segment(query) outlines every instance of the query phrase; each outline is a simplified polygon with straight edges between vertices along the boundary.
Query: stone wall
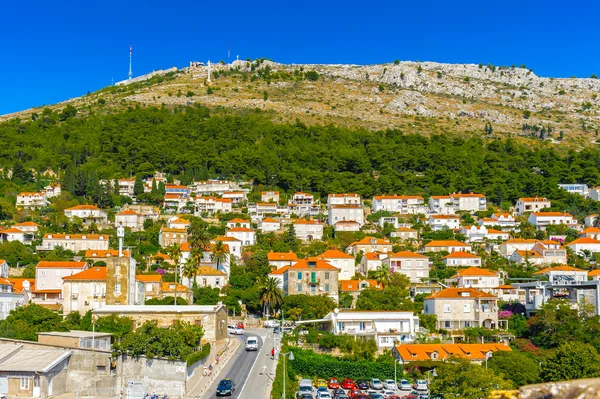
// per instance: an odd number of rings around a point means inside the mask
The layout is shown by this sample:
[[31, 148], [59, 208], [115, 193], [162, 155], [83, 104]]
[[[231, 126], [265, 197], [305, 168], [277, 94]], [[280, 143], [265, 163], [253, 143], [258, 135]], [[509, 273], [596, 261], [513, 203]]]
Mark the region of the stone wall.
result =
[[186, 393], [187, 373], [187, 366], [185, 362], [181, 361], [170, 361], [161, 359], [135, 358], [125, 356], [121, 356], [117, 361], [117, 369], [121, 371], [117, 379], [117, 387], [124, 390], [129, 383], [134, 382], [140, 383], [144, 386], [145, 392], [151, 395], [154, 393], [161, 397], [166, 394], [169, 397], [181, 397]]

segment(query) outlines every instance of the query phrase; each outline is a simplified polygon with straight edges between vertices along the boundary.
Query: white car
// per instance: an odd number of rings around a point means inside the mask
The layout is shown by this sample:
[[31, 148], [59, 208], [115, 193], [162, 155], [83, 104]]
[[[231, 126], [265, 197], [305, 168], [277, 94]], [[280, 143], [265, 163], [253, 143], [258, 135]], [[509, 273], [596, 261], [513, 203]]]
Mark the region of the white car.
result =
[[266, 320], [263, 325], [265, 329], [266, 328], [273, 328], [279, 326], [279, 324], [277, 320]]
[[230, 324], [227, 328], [228, 333], [236, 335], [242, 335], [244, 334], [244, 330], [237, 327], [238, 326], [231, 326]]
[[319, 391], [317, 397], [317, 399], [332, 399], [331, 393], [323, 391]]
[[387, 390], [391, 390], [395, 391], [396, 389], [396, 383], [395, 381], [390, 379], [387, 379], [383, 381], [383, 388]]
[[410, 381], [405, 379], [402, 379], [398, 384], [398, 388], [403, 391], [408, 391], [412, 390], [412, 387]]
[[381, 381], [381, 380], [375, 378], [370, 380], [370, 387], [375, 390], [382, 390], [383, 388], [383, 384]]
[[428, 390], [427, 381], [423, 380], [416, 380], [414, 387], [416, 391], [426, 391]]
[[381, 392], [382, 396], [383, 394], [384, 399], [387, 399], [391, 397], [392, 396], [396, 395], [396, 391], [394, 390], [386, 389]]

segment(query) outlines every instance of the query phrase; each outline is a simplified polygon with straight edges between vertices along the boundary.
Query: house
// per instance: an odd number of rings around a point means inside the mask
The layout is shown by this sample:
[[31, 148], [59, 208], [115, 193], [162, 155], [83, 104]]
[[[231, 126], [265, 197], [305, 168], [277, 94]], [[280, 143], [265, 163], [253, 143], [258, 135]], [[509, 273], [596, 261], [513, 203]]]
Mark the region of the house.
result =
[[255, 245], [256, 241], [255, 236], [255, 232], [251, 228], [243, 227], [235, 227], [229, 228], [226, 232], [226, 236], [235, 238], [241, 242], [243, 246], [250, 246]]
[[[110, 258], [119, 257], [119, 250], [112, 250], [86, 250], [84, 257], [86, 259], [91, 259], [96, 262], [101, 261], [107, 262], [105, 261]], [[130, 257], [130, 250], [123, 250], [122, 253], [124, 257]]]
[[485, 218], [479, 219], [478, 225], [483, 225], [489, 228], [490, 227], [499, 226], [503, 230], [512, 230], [518, 227], [519, 223], [515, 219], [510, 213], [494, 213], [491, 218]]
[[515, 251], [525, 251], [532, 250], [535, 245], [539, 240], [533, 239], [525, 239], [513, 238], [506, 241], [499, 246], [499, 251], [505, 258], [510, 258]]
[[112, 348], [112, 333], [95, 332], [76, 330], [71, 330], [67, 331], [42, 332], [38, 333], [38, 343], [43, 345], [54, 346], [59, 346], [65, 348], [75, 348], [92, 349], [110, 352]]
[[312, 258], [300, 260], [286, 270], [283, 275], [284, 291], [286, 295], [296, 295], [300, 294], [311, 295], [325, 295], [330, 297], [337, 302], [338, 298], [338, 277], [339, 269], [324, 261]]
[[[288, 276], [286, 272], [291, 267], [289, 266], [283, 266], [283, 267], [276, 269], [274, 269], [270, 274], [269, 272], [268, 277], [277, 280], [278, 284], [277, 285], [281, 290], [285, 292], [284, 287], [286, 287], [288, 282], [287, 281]], [[285, 282], [284, 280], [285, 277]]]
[[596, 269], [589, 272], [588, 273], [588, 279], [589, 277], [592, 281], [596, 281], [600, 280], [600, 269]]
[[176, 216], [171, 218], [167, 221], [167, 227], [173, 229], [185, 229], [187, 230], [191, 224], [190, 220], [184, 219]]
[[531, 250], [525, 250], [523, 251], [517, 250], [511, 255], [509, 259], [519, 264], [528, 262], [532, 264], [539, 265], [556, 263], [559, 264], [567, 264], [567, 255], [565, 249], [558, 241], [544, 240], [542, 241], [537, 241]]
[[265, 202], [267, 203], [269, 202], [278, 203], [280, 199], [280, 195], [278, 191], [263, 191], [261, 194], [261, 202]]
[[460, 330], [470, 327], [482, 327], [494, 329], [498, 326], [498, 317], [497, 296], [471, 288], [446, 288], [425, 298], [424, 303], [424, 314], [435, 314], [437, 317], [436, 327], [439, 329], [454, 330]]
[[6, 277], [2, 277], [2, 274], [0, 274], [0, 320], [5, 320], [11, 311], [27, 303], [27, 296], [22, 292], [15, 291], [13, 282]]
[[461, 234], [467, 237], [467, 242], [476, 242], [486, 240], [504, 241], [510, 239], [510, 234], [506, 232], [501, 231], [490, 228], [488, 228], [484, 225], [477, 226], [473, 225], [474, 226], [463, 226], [461, 229]]
[[338, 250], [330, 249], [321, 254], [316, 257], [326, 262], [339, 269], [339, 273], [338, 278], [346, 280], [350, 279], [354, 277], [356, 268], [355, 264], [355, 260], [354, 256], [352, 256]]
[[408, 277], [411, 283], [416, 283], [428, 278], [429, 276], [429, 258], [426, 256], [408, 251], [403, 251], [391, 254], [386, 258], [382, 260], [383, 265], [388, 265], [392, 273], [399, 273]]
[[448, 253], [457, 252], [472, 252], [471, 245], [455, 240], [434, 240], [423, 246], [419, 252], [425, 253], [430, 252], [450, 252]]
[[438, 231], [447, 228], [451, 230], [460, 229], [460, 220], [459, 216], [455, 215], [431, 215], [428, 222], [430, 226], [433, 231]]
[[364, 225], [364, 209], [359, 205], [355, 205], [347, 204], [345, 205], [330, 205], [328, 212], [328, 225], [334, 225], [341, 221], [352, 221], [357, 222], [360, 226]]
[[257, 202], [259, 203], [251, 204], [253, 203], [248, 204], [248, 214], [252, 216], [254, 220], [255, 219], [260, 219], [268, 215], [283, 215], [288, 214], [288, 208], [281, 208], [274, 202]]
[[343, 221], [339, 221], [334, 224], [334, 231], [335, 233], [344, 232], [355, 232], [360, 231], [361, 227], [361, 224], [357, 222], [353, 221], [345, 221], [341, 220]]
[[[160, 298], [172, 297], [173, 298], [182, 298], [188, 303], [193, 303], [193, 293], [188, 287], [181, 284], [177, 282], [168, 282], [162, 281], [160, 287]], [[219, 272], [224, 274], [224, 272]]]
[[42, 241], [42, 245], [37, 247], [37, 250], [44, 251], [49, 251], [53, 250], [57, 247], [72, 251], [76, 253], [80, 251], [91, 250], [108, 250], [109, 244], [109, 236], [104, 234], [60, 234], [52, 233], [50, 234], [45, 234]]
[[385, 253], [392, 252], [392, 246], [391, 242], [387, 239], [381, 239], [373, 237], [366, 237], [358, 241], [351, 243], [347, 250], [347, 251], [356, 256], [359, 253], [378, 252]]
[[189, 198], [191, 194], [191, 188], [181, 185], [173, 183], [171, 184], [167, 183], [166, 185], [165, 183], [165, 191], [166, 195], [176, 195], [180, 196], [184, 198]]
[[33, 298], [33, 292], [35, 289], [35, 278], [6, 278], [12, 286], [12, 292], [22, 294], [24, 299], [23, 303], [29, 303]]
[[31, 348], [22, 344], [0, 344], [0, 388], [0, 394], [15, 398], [20, 397], [39, 398], [44, 399], [68, 393], [68, 364], [72, 351], [64, 349]]
[[468, 267], [470, 268], [459, 270], [457, 271], [456, 275], [447, 280], [450, 283], [456, 283], [458, 288], [474, 288], [489, 293], [493, 293], [493, 290], [501, 284], [500, 277], [500, 273], [498, 272], [478, 267]]
[[298, 219], [293, 222], [295, 233], [297, 238], [304, 241], [322, 240], [323, 236], [323, 224], [313, 220]]
[[361, 274], [366, 275], [371, 271], [377, 270], [381, 267], [383, 263], [383, 259], [384, 259], [389, 255], [386, 253], [373, 252], [369, 252], [364, 254], [363, 253], [360, 263], [358, 267]]
[[379, 218], [378, 224], [381, 229], [385, 228], [387, 223], [387, 225], [391, 225], [394, 229], [396, 229], [400, 228], [399, 217], [395, 216], [384, 216]]
[[327, 207], [329, 208], [333, 206], [340, 205], [351, 205], [360, 206], [362, 203], [360, 194], [351, 193], [347, 194], [328, 194]]
[[589, 197], [588, 196], [590, 192], [588, 186], [585, 184], [559, 184], [558, 187], [565, 190], [570, 193], [573, 194], [577, 194], [585, 197]]
[[491, 293], [497, 296], [499, 301], [512, 302], [524, 302], [524, 292], [522, 296], [519, 289], [519, 288], [508, 285], [502, 285], [495, 287], [491, 290]]
[[592, 227], [588, 227], [582, 231], [579, 235], [580, 238], [589, 238], [597, 240], [600, 239], [600, 228]]
[[24, 232], [34, 234], [38, 232], [39, 230], [39, 226], [37, 223], [29, 221], [25, 221], [25, 222], [18, 223], [13, 225], [12, 227], [20, 230]]
[[62, 304], [62, 298], [63, 278], [69, 276], [79, 273], [87, 269], [88, 266], [86, 262], [63, 261], [40, 261], [36, 267], [36, 286], [33, 292], [34, 296], [33, 301], [39, 304], [47, 303]]
[[229, 229], [237, 227], [250, 228], [251, 228], [251, 223], [249, 220], [245, 220], [240, 218], [235, 218], [226, 222], [226, 227]]
[[314, 196], [310, 194], [302, 192], [295, 192], [288, 203], [288, 207], [290, 207], [290, 212], [291, 212], [299, 216], [317, 216], [320, 212], [320, 208], [314, 199]]
[[228, 284], [228, 275], [222, 271], [210, 266], [200, 266], [197, 270], [195, 278], [196, 282], [199, 287], [221, 288]]
[[482, 264], [482, 259], [480, 256], [467, 252], [457, 251], [459, 252], [454, 252], [442, 257], [442, 261], [446, 266], [453, 267], [461, 267], [465, 266], [472, 267], [480, 267]]
[[[182, 193], [166, 193], [164, 199], [163, 204], [163, 208], [166, 213], [182, 213], [186, 211], [187, 204], [193, 204], [191, 198]], [[195, 204], [194, 209], [196, 210]]]
[[577, 220], [571, 215], [567, 213], [557, 212], [532, 212], [528, 218], [528, 222], [533, 225], [539, 230], [545, 230], [547, 226], [552, 225], [564, 225], [575, 228], [577, 225]]
[[460, 193], [454, 193], [447, 196], [431, 196], [429, 202], [429, 208], [431, 212], [444, 215], [451, 215], [458, 211], [474, 212], [481, 211], [485, 211], [487, 208], [487, 203], [486, 198], [483, 194], [467, 193], [464, 194]]
[[[9, 242], [16, 241], [20, 242], [24, 244], [27, 243], [31, 243], [33, 236], [17, 228], [12, 227], [0, 231], [0, 242]], [[26, 243], [26, 237], [29, 238]]]
[[75, 274], [63, 277], [62, 292], [62, 306], [64, 315], [74, 311], [84, 314], [89, 310], [94, 310], [106, 305], [106, 267], [98, 267], [94, 266]]
[[64, 210], [64, 215], [71, 220], [77, 218], [82, 221], [83, 225], [88, 226], [92, 224], [101, 225], [106, 225], [108, 218], [107, 213], [101, 210], [95, 205], [78, 205]]
[[385, 211], [403, 214], [423, 214], [426, 212], [423, 197], [419, 196], [399, 196], [396, 194], [390, 195], [374, 196], [372, 202], [372, 212]]
[[589, 198], [590, 198], [595, 201], [600, 201], [600, 187], [594, 187], [589, 190]]
[[576, 282], [582, 282], [588, 280], [588, 271], [565, 265], [559, 266], [546, 268], [542, 270], [535, 272], [534, 275], [539, 276], [545, 276], [550, 283], [560, 284]]
[[600, 240], [592, 238], [579, 238], [566, 245], [567, 247], [572, 249], [574, 253], [582, 256], [586, 256], [586, 253], [592, 254], [595, 253], [600, 253]]
[[281, 228], [281, 224], [278, 220], [271, 218], [267, 217], [260, 221], [259, 224], [258, 229], [261, 231], [266, 233], [279, 231]]
[[108, 305], [92, 312], [93, 316], [98, 317], [114, 315], [120, 317], [128, 317], [132, 319], [134, 330], [148, 322], [153, 322], [160, 328], [167, 328], [178, 322], [185, 322], [195, 325], [202, 326], [204, 332], [203, 339], [210, 343], [222, 343], [228, 337], [227, 330], [228, 320], [226, 307], [222, 304], [215, 305]]
[[122, 226], [125, 228], [129, 228], [133, 231], [138, 231], [143, 230], [143, 218], [137, 213], [131, 209], [124, 209], [115, 215], [115, 226]]
[[376, 280], [340, 280], [340, 293], [347, 293], [353, 296], [353, 303], [355, 302], [359, 295], [362, 290], [367, 289], [371, 289], [382, 290], [383, 286], [379, 284]]
[[468, 360], [472, 362], [480, 364], [493, 357], [493, 353], [501, 351], [510, 351], [512, 350], [508, 345], [499, 343], [475, 344], [470, 344], [460, 343], [458, 344], [401, 344], [394, 347], [393, 354], [396, 359], [401, 359], [403, 363], [415, 362], [442, 361], [446, 361], [453, 357]]
[[137, 274], [135, 278], [136, 278], [136, 282], [142, 283], [144, 288], [144, 301], [155, 298], [161, 299], [162, 277], [160, 274]]
[[238, 189], [238, 185], [232, 181], [226, 180], [212, 180], [194, 182], [192, 185], [193, 191], [200, 195], [209, 194], [223, 194], [224, 192], [233, 191]]
[[137, 180], [134, 178], [130, 178], [128, 179], [118, 179], [118, 192], [120, 196], [126, 196], [132, 198], [135, 196], [134, 193], [135, 181]]
[[208, 214], [223, 213], [227, 213], [232, 212], [233, 208], [231, 199], [222, 198], [206, 196], [198, 196], [193, 200], [194, 204], [194, 216], [200, 216], [204, 213]]
[[16, 204], [16, 208], [31, 209], [41, 208], [47, 206], [49, 203], [45, 192], [22, 192], [17, 195]]
[[224, 236], [219, 236], [210, 242], [215, 245], [217, 241], [221, 241], [229, 247], [229, 253], [237, 259], [241, 259], [241, 252], [243, 244], [242, 241], [234, 237]]
[[518, 199], [515, 208], [515, 214], [518, 216], [522, 216], [526, 213], [531, 212], [538, 212], [542, 209], [551, 207], [551, 201], [545, 198], [531, 197], [533, 198], [522, 198]]
[[221, 198], [226, 199], [230, 199], [232, 200], [232, 204], [238, 205], [247, 200], [247, 196], [245, 191], [228, 191], [223, 193], [222, 194]]
[[44, 188], [45, 193], [47, 198], [51, 198], [60, 196], [62, 192], [60, 183], [56, 183], [54, 184], [50, 184]]
[[181, 245], [188, 241], [188, 234], [186, 229], [169, 228], [162, 226], [159, 232], [159, 245], [164, 248], [173, 245]]
[[357, 338], [362, 337], [366, 337], [374, 339], [379, 348], [392, 348], [396, 343], [407, 342], [413, 342], [419, 329], [419, 318], [410, 311], [372, 311], [336, 310], [327, 314], [323, 319], [325, 329], [336, 335], [349, 335]]
[[287, 252], [275, 252], [271, 250], [267, 255], [267, 259], [270, 266], [275, 267], [277, 270], [285, 266], [290, 266], [298, 261], [297, 255], [291, 251]]
[[417, 240], [419, 239], [419, 232], [416, 230], [411, 228], [405, 227], [401, 227], [396, 230], [391, 232], [390, 235], [393, 238], [398, 238], [404, 241]]

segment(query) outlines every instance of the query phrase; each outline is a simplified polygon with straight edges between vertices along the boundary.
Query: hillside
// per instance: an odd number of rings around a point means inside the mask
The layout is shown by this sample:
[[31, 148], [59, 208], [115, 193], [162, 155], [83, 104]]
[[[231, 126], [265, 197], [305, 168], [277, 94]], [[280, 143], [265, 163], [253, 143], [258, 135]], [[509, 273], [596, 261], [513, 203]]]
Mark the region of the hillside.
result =
[[[147, 105], [187, 105], [194, 103], [227, 112], [243, 109], [260, 109], [270, 114], [274, 122], [292, 122], [299, 120], [306, 124], [333, 124], [346, 127], [360, 127], [372, 130], [393, 128], [408, 133], [454, 133], [499, 136], [520, 136], [558, 143], [562, 132], [566, 142], [580, 147], [595, 141], [600, 122], [600, 80], [592, 78], [583, 79], [577, 78], [559, 79], [539, 77], [525, 67], [500, 67], [469, 64], [459, 65], [428, 62], [403, 62], [369, 66], [347, 65], [284, 65], [264, 60], [236, 61], [229, 65], [221, 64], [213, 65], [210, 95], [206, 82], [207, 72], [205, 66], [183, 69], [162, 75], [156, 74], [148, 80], [120, 86], [113, 86], [68, 102], [77, 107], [86, 106], [93, 110], [107, 110], [140, 104]], [[16, 116], [28, 118], [33, 112], [40, 113], [40, 109], [3, 116], [0, 120]], [[489, 123], [493, 129], [491, 135], [485, 125]], [[319, 77], [313, 76], [309, 75], [310, 71], [316, 71]], [[67, 102], [54, 106], [64, 107]]]

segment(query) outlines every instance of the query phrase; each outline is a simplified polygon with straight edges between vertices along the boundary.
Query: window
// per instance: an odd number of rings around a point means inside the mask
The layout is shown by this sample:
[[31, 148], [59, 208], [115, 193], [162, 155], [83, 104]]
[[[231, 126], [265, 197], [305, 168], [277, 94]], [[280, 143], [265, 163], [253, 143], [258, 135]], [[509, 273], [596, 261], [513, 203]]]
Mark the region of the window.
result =
[[464, 313], [470, 313], [471, 311], [471, 305], [469, 304], [464, 304]]
[[444, 328], [447, 329], [451, 328], [451, 321], [444, 321]]
[[329, 272], [325, 272], [325, 280], [329, 280], [330, 276], [330, 273]]
[[302, 272], [298, 272], [297, 275], [297, 279], [300, 280], [302, 279]]
[[30, 381], [29, 377], [21, 377], [20, 380], [20, 389], [23, 390], [29, 390]]
[[148, 284], [145, 285], [146, 288], [146, 292], [151, 292], [152, 290], [152, 285]]
[[40, 273], [41, 276], [46, 276], [46, 271], [44, 270], [43, 269]]
[[315, 272], [311, 272], [311, 277], [310, 275], [311, 280], [311, 283], [316, 283], [317, 281], [317, 273]]
[[115, 286], [115, 292], [116, 294], [120, 294], [121, 292], [121, 285], [120, 283], [116, 283]]
[[450, 313], [451, 311], [451, 305], [449, 304], [445, 304], [444, 307], [444, 313]]
[[220, 278], [216, 278], [215, 283], [216, 286], [220, 286]]
[[298, 293], [302, 292], [302, 284], [297, 284], [297, 292], [300, 292]]
[[330, 286], [329, 284], [325, 284], [325, 292], [330, 292]]

